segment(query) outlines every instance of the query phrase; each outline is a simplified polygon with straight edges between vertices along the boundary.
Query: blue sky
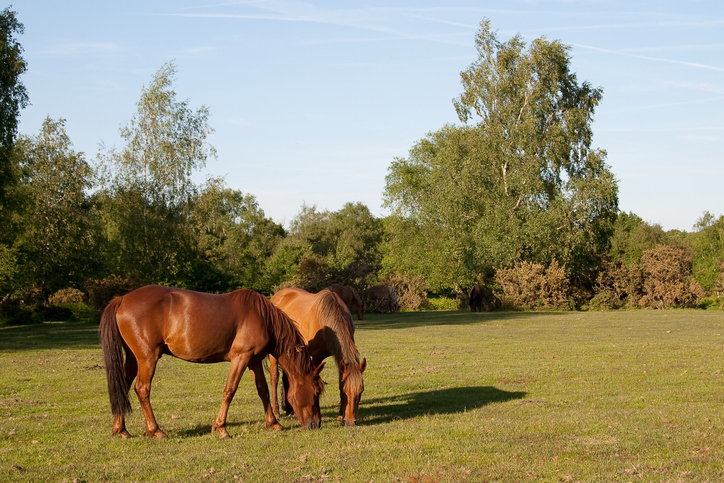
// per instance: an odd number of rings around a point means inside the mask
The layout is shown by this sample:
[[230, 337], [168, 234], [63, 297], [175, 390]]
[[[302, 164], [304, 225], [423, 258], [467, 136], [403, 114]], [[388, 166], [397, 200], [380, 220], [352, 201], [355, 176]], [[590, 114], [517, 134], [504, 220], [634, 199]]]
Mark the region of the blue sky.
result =
[[142, 88], [163, 64], [175, 59], [178, 72], [174, 86], [179, 99], [189, 99], [192, 108], [207, 105], [215, 132], [209, 139], [219, 153], [197, 178], [224, 176], [229, 186], [254, 195], [267, 216], [287, 224], [305, 204], [336, 211], [347, 201], [363, 202], [378, 216], [384, 215], [382, 196], [388, 166], [395, 157], [405, 157], [415, 142], [448, 123], [459, 123], [451, 100], [462, 93], [459, 75], [475, 59], [474, 36], [481, 20], [487, 17], [503, 41], [519, 32], [527, 42], [542, 35], [571, 45], [572, 67], [579, 79], [604, 88], [604, 98], [595, 115], [593, 146], [607, 150], [607, 161], [619, 182], [620, 208], [669, 229], [691, 230], [704, 211], [724, 215], [724, 2], [714, 1], [467, 1], [319, 1], [127, 0], [123, 2], [23, 0], [11, 4], [26, 28], [20, 39], [29, 68], [23, 79], [33, 104], [21, 113], [20, 133], [36, 135], [45, 117], [65, 118], [74, 149], [95, 160], [100, 144], [120, 148], [119, 127], [131, 119]]

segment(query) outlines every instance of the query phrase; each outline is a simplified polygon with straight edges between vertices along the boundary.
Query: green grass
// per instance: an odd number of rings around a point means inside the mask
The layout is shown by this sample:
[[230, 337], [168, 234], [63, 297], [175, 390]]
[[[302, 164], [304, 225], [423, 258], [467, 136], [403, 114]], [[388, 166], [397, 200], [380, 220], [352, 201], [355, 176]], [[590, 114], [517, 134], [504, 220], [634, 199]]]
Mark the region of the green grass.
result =
[[133, 394], [134, 410], [126, 425], [135, 437], [129, 441], [109, 437], [112, 423], [95, 324], [76, 322], [0, 328], [0, 481], [257, 481], [440, 482], [475, 481], [640, 481], [699, 482], [724, 480], [724, 312], [687, 310], [541, 313], [472, 313], [460, 311], [369, 315], [357, 324], [356, 342], [368, 361], [359, 427], [340, 428], [335, 421], [339, 398], [335, 373], [330, 366], [322, 374], [329, 384], [322, 398], [323, 426], [320, 431], [299, 431], [296, 419], [282, 418], [287, 430], [275, 432], [264, 429], [262, 408], [249, 374], [245, 374], [230, 411], [228, 428], [234, 439], [221, 441], [210, 434], [210, 424], [218, 411], [228, 364], [198, 365], [163, 357], [153, 383], [152, 401], [159, 422], [170, 438], [162, 442], [143, 437], [143, 419]]

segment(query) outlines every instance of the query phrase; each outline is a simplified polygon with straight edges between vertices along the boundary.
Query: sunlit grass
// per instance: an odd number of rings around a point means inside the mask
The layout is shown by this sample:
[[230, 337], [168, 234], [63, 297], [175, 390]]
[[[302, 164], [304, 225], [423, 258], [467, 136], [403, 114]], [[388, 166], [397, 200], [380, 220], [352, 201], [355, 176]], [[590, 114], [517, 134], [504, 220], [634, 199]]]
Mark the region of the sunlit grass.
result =
[[724, 397], [723, 386], [724, 311], [647, 311], [540, 313], [472, 313], [452, 311], [367, 316], [357, 324], [356, 342], [368, 362], [358, 428], [342, 428], [335, 423], [339, 400], [336, 377], [332, 364], [322, 374], [329, 384], [323, 398], [323, 428], [319, 431], [300, 431], [296, 419], [284, 417], [285, 432], [265, 430], [262, 408], [249, 374], [245, 374], [229, 414], [230, 441], [219, 441], [209, 430], [219, 407], [228, 364], [197, 365], [165, 357], [159, 363], [151, 397], [160, 425], [169, 435], [167, 442], [143, 438], [143, 420], [134, 394], [128, 428], [135, 437], [127, 441], [110, 437], [111, 418], [95, 325], [77, 322], [0, 329], [0, 481], [402, 481], [409, 482], [500, 481], [720, 481], [724, 479]]

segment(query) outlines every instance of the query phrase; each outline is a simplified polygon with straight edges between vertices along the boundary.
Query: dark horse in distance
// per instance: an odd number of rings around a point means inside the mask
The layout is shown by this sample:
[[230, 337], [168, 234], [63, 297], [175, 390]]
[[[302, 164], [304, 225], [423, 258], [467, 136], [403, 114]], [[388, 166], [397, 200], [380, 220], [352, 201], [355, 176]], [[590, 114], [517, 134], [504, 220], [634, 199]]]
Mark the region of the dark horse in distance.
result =
[[482, 311], [483, 306], [486, 296], [486, 287], [480, 284], [475, 284], [471, 289], [469, 295], [469, 305], [472, 312], [478, 312]]
[[221, 295], [150, 285], [111, 300], [103, 313], [99, 329], [112, 411], [114, 415], [112, 434], [127, 438], [131, 437], [125, 426], [125, 415], [131, 411], [128, 394], [132, 381], [145, 418], [147, 436], [166, 439], [166, 434], [159, 428], [150, 404], [151, 382], [159, 359], [164, 353], [191, 362], [203, 363], [230, 362], [230, 368], [223, 394], [221, 409], [212, 426], [212, 433], [218, 431], [220, 439], [230, 437], [225, 427], [228, 411], [243, 372], [249, 367], [265, 410], [267, 427], [282, 429], [272, 411], [262, 361], [269, 354], [276, 356], [290, 379], [289, 398], [302, 428], [319, 428], [321, 424], [319, 397], [323, 389], [323, 381], [318, 376], [324, 364], [314, 367], [302, 337], [292, 320], [259, 293], [244, 289]]

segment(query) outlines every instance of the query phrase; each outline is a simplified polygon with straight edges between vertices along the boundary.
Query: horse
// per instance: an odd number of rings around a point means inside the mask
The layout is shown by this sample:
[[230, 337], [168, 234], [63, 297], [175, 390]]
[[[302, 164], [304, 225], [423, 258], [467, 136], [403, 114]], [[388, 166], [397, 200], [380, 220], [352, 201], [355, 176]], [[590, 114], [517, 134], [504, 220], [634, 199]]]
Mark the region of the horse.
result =
[[485, 287], [479, 284], [472, 285], [469, 295], [469, 304], [471, 312], [480, 312], [482, 309], [483, 302], [485, 298]]
[[147, 436], [162, 439], [168, 437], [159, 427], [150, 404], [150, 390], [158, 359], [164, 354], [195, 363], [231, 362], [224, 391], [221, 408], [212, 426], [212, 434], [218, 431], [221, 440], [230, 437], [225, 427], [228, 411], [243, 372], [249, 367], [266, 414], [266, 427], [283, 429], [273, 414], [269, 401], [269, 392], [261, 363], [268, 354], [275, 354], [290, 379], [289, 399], [296, 412], [301, 428], [321, 428], [319, 397], [323, 389], [323, 382], [319, 376], [324, 364], [314, 367], [301, 335], [293, 322], [262, 295], [252, 290], [244, 289], [225, 294], [210, 294], [150, 284], [110, 301], [102, 315], [99, 331], [114, 422], [111, 434], [127, 438], [131, 437], [125, 426], [125, 414], [132, 412], [128, 394], [132, 381], [145, 418]]
[[399, 307], [398, 296], [392, 286], [379, 285], [370, 287], [365, 292], [367, 304], [371, 311], [389, 312], [391, 313], [396, 311]]
[[364, 313], [364, 305], [356, 290], [352, 287], [339, 284], [332, 284], [327, 288], [338, 295], [351, 311], [351, 307], [354, 306], [358, 320], [362, 320]]
[[[345, 426], [355, 426], [357, 419], [360, 399], [364, 388], [362, 374], [366, 368], [366, 359], [359, 360], [359, 352], [354, 341], [354, 333], [355, 329], [350, 312], [340, 297], [329, 289], [325, 289], [315, 295], [298, 288], [286, 288], [273, 295], [271, 301], [294, 320], [307, 343], [314, 364], [318, 364], [331, 355], [335, 358], [339, 373], [340, 407], [338, 420]], [[272, 387], [272, 404], [278, 415], [277, 387], [278, 383], [278, 370], [274, 355], [270, 357], [270, 375]]]

